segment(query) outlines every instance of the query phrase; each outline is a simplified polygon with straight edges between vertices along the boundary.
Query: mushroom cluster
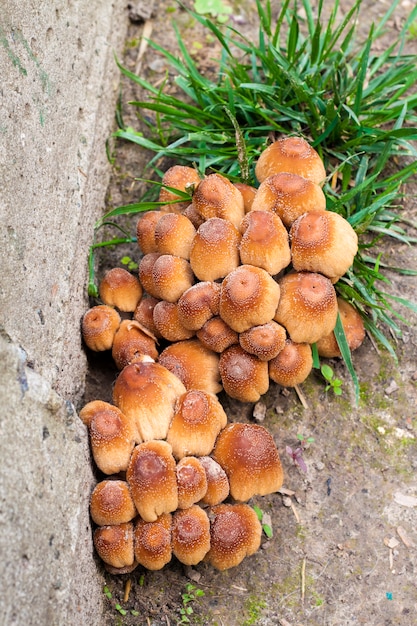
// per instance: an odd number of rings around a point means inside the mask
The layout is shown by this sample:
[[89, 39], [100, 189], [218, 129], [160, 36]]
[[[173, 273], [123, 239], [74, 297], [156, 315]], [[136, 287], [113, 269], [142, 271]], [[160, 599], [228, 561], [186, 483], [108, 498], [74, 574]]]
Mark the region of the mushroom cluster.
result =
[[[254, 168], [259, 188], [232, 182], [218, 172], [201, 178], [193, 168], [180, 165], [172, 166], [163, 176], [160, 200], [166, 203], [161, 210], [144, 213], [137, 222], [137, 240], [142, 254], [137, 276], [119, 267], [107, 272], [98, 288], [102, 303], [88, 310], [82, 320], [82, 335], [87, 346], [94, 351], [110, 350], [119, 373], [113, 388], [113, 405], [97, 400], [82, 408], [81, 417], [89, 430], [92, 452], [99, 470], [111, 477], [98, 484], [91, 501], [91, 517], [98, 526], [93, 539], [98, 553], [112, 571], [126, 571], [140, 564], [153, 570], [163, 567], [173, 555], [186, 564], [194, 564], [204, 559], [219, 569], [229, 568], [257, 550], [260, 543], [260, 524], [247, 502], [252, 496], [270, 494], [280, 489], [283, 478], [277, 450], [269, 431], [258, 425], [230, 424], [216, 395], [221, 391], [242, 402], [256, 402], [269, 388], [270, 380], [287, 388], [305, 381], [313, 366], [311, 345], [316, 343], [320, 356], [341, 356], [334, 334], [338, 311], [351, 349], [359, 347], [365, 335], [362, 319], [351, 304], [337, 297], [334, 285], [352, 264], [358, 248], [357, 235], [347, 220], [326, 208], [326, 200], [321, 186], [327, 173], [317, 152], [301, 137], [278, 139], [262, 152]], [[192, 204], [182, 203], [173, 190], [192, 192]]]

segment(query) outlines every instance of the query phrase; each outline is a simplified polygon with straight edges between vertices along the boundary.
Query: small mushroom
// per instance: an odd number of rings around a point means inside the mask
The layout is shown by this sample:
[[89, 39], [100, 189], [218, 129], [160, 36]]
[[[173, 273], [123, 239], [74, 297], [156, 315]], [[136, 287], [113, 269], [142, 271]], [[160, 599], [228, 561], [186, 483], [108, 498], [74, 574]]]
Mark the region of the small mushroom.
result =
[[107, 305], [98, 305], [89, 309], [84, 315], [82, 321], [82, 336], [87, 347], [94, 351], [103, 351], [111, 349], [115, 335], [121, 323], [121, 318], [119, 314], [114, 308]]
[[112, 356], [117, 368], [121, 370], [127, 365], [134, 362], [144, 355], [148, 355], [155, 361], [158, 357], [158, 351], [156, 347], [155, 337], [135, 320], [123, 320], [118, 330], [115, 335], [112, 348]]
[[205, 220], [201, 215], [197, 212], [193, 203], [192, 203], [188, 205], [188, 207], [184, 210], [183, 215], [185, 216], [189, 219], [195, 228], [197, 230]]
[[116, 525], [108, 525], [99, 527], [94, 531], [93, 540], [94, 546], [100, 558], [107, 564], [115, 568], [120, 569], [132, 566], [134, 562], [133, 529], [133, 524], [130, 522]]
[[256, 356], [262, 361], [268, 361], [277, 356], [284, 347], [286, 339], [286, 331], [284, 327], [272, 320], [265, 324], [254, 326], [239, 335], [239, 342], [241, 347], [248, 353]]
[[227, 220], [237, 227], [244, 215], [244, 203], [242, 195], [238, 189], [225, 177], [217, 173], [213, 173], [205, 177], [198, 185], [193, 196], [193, 204], [197, 212], [205, 219], [216, 217]]
[[179, 318], [184, 327], [194, 331], [201, 329], [205, 322], [219, 313], [220, 289], [220, 284], [210, 281], [203, 281], [195, 284], [183, 293], [178, 302], [178, 312]]
[[127, 312], [133, 312], [142, 296], [143, 290], [139, 280], [132, 274], [123, 268], [116, 267], [106, 272], [99, 286], [99, 295], [104, 304], [117, 307], [120, 311]]
[[239, 190], [242, 195], [244, 203], [244, 207], [245, 213], [249, 212], [251, 210], [253, 201], [256, 194], [257, 190], [256, 188], [245, 183], [239, 182], [235, 182], [234, 185]]
[[119, 524], [129, 522], [138, 514], [132, 498], [129, 487], [126, 481], [120, 480], [103, 480], [96, 485], [91, 495], [90, 502], [90, 512], [93, 522], [100, 526]]
[[291, 339], [287, 339], [284, 347], [278, 355], [269, 361], [268, 366], [270, 379], [284, 387], [293, 387], [304, 382], [311, 372], [313, 364], [312, 352], [310, 344], [306, 343], [294, 343]]
[[[200, 182], [200, 177], [197, 171], [192, 167], [181, 165], [174, 165], [165, 172], [162, 179], [162, 185], [184, 192], [189, 192]], [[188, 205], [187, 201], [177, 202], [182, 198], [166, 187], [161, 187], [159, 195], [159, 201], [169, 203], [162, 206], [161, 211], [169, 211], [182, 213]]]
[[139, 280], [142, 285], [144, 290], [151, 296], [158, 300], [162, 299], [158, 295], [154, 280], [153, 272], [153, 268], [157, 260], [161, 255], [160, 253], [156, 252], [151, 252], [145, 254], [141, 259], [139, 263], [138, 270]]
[[206, 472], [207, 486], [207, 492], [201, 500], [201, 504], [205, 504], [212, 506], [219, 504], [227, 498], [230, 492], [230, 487], [226, 472], [224, 470], [211, 456], [203, 456], [199, 459]]
[[146, 328], [150, 331], [152, 335], [158, 339], [162, 338], [161, 337], [154, 323], [153, 318], [153, 311], [155, 306], [159, 301], [159, 300], [149, 295], [144, 295], [139, 302], [137, 306], [133, 315], [133, 319], [138, 322], [141, 326]]
[[271, 211], [257, 210], [253, 210], [246, 214], [240, 225], [240, 230], [242, 237], [239, 247], [239, 252], [242, 264], [247, 264], [262, 268], [272, 275], [278, 274], [283, 269], [289, 265], [291, 261], [291, 256], [287, 231], [278, 215]]
[[257, 402], [263, 394], [267, 392], [269, 387], [268, 366], [267, 361], [262, 361], [257, 357], [248, 353], [239, 345], [233, 345], [228, 348], [220, 355], [219, 368], [221, 379], [225, 392], [231, 397], [243, 402]]
[[270, 176], [263, 181], [259, 187], [252, 205], [252, 210], [266, 210], [275, 213], [282, 221], [287, 228], [301, 215], [312, 210], [326, 210], [326, 198], [324, 193], [320, 186], [312, 181], [295, 173], [281, 172], [281, 173]]
[[292, 340], [297, 343], [314, 343], [334, 329], [336, 322], [338, 309], [336, 292], [330, 279], [318, 273], [308, 272], [293, 272], [284, 276], [278, 281], [281, 289], [281, 295], [274, 319], [286, 328]]
[[239, 333], [243, 332], [253, 326], [269, 322], [274, 316], [280, 296], [280, 289], [277, 283], [264, 269], [250, 265], [241, 265], [226, 276], [221, 285], [220, 300], [220, 316], [232, 329]]
[[182, 395], [178, 400], [172, 420], [167, 433], [167, 441], [171, 444], [174, 456], [178, 459], [192, 455], [203, 456], [211, 453], [217, 436], [227, 423], [227, 416], [222, 406], [216, 396], [203, 390], [191, 389]]
[[312, 211], [299, 217], [293, 224], [290, 231], [292, 264], [294, 269], [298, 271], [308, 271], [321, 273], [331, 279], [333, 283], [337, 282], [346, 272], [352, 264], [358, 249], [358, 237], [349, 222], [339, 214], [329, 211]]
[[187, 328], [183, 325], [180, 319], [178, 303], [173, 303], [162, 300], [155, 305], [153, 312], [153, 316], [154, 324], [159, 335], [170, 342], [174, 342], [188, 339], [194, 336], [194, 331]]
[[192, 243], [190, 254], [190, 264], [193, 272], [200, 281], [213, 281], [223, 278], [230, 272], [238, 266], [240, 262], [239, 253], [239, 247], [241, 236], [238, 229], [228, 220], [217, 217], [213, 217], [208, 219], [199, 227]]
[[158, 253], [164, 254], [168, 254], [180, 257], [188, 260], [190, 255], [191, 246], [196, 232], [196, 230], [191, 221], [185, 215], [178, 213], [166, 213], [160, 218], [155, 227], [155, 231], [154, 235]]
[[126, 478], [130, 488], [133, 500], [141, 518], [146, 521], [154, 521], [164, 513], [170, 513], [178, 508], [178, 491], [176, 477], [176, 466], [171, 447], [167, 442], [158, 440], [159, 441], [148, 441], [138, 445], [134, 449], [126, 473]]
[[186, 390], [181, 381], [170, 371], [161, 364], [145, 360], [127, 366], [121, 371], [115, 382], [113, 389], [113, 403], [134, 423], [143, 441], [154, 439], [165, 439], [167, 434], [169, 425], [174, 413], [174, 408], [177, 400]]
[[211, 508], [210, 513], [213, 518], [210, 529], [210, 549], [205, 558], [206, 561], [218, 570], [223, 571], [239, 565], [245, 557], [253, 554], [260, 548], [262, 531], [261, 524], [254, 510], [248, 504], [220, 504]]
[[195, 565], [203, 560], [210, 548], [210, 522], [207, 513], [200, 506], [194, 505], [187, 509], [177, 511], [173, 514], [172, 537], [172, 551], [176, 558], [182, 563], [189, 566]]
[[156, 242], [155, 241], [155, 228], [157, 223], [163, 214], [161, 211], [148, 211], [143, 213], [138, 220], [136, 228], [137, 243], [144, 256], [150, 253], [155, 253], [158, 251]]
[[178, 490], [178, 509], [187, 509], [203, 498], [207, 491], [207, 479], [205, 470], [199, 459], [193, 456], [187, 456], [180, 459], [176, 466], [176, 470]]
[[[347, 301], [340, 297], [337, 298], [339, 314], [349, 348], [352, 351], [358, 348], [362, 343], [365, 337], [365, 329], [362, 317], [356, 309]], [[317, 341], [317, 349], [319, 355], [326, 358], [341, 357], [341, 352], [335, 337], [334, 330], [330, 334], [323, 337]]]
[[193, 338], [188, 340], [177, 342], [167, 346], [160, 354], [158, 362], [179, 378], [182, 382], [187, 390], [196, 389], [206, 391], [209, 393], [216, 394], [220, 392], [222, 388], [220, 383], [219, 362], [219, 356], [214, 352], [204, 347], [198, 339]]
[[171, 513], [163, 513], [154, 521], [146, 521], [139, 518], [136, 522], [134, 528], [134, 552], [136, 561], [148, 570], [155, 571], [162, 569], [165, 565], [171, 561], [172, 555], [172, 541], [171, 537], [172, 517]]
[[229, 479], [231, 496], [238, 501], [245, 502], [255, 495], [262, 496], [276, 492], [280, 489], [283, 483], [283, 472], [278, 451], [271, 435], [267, 429], [260, 425], [256, 424], [233, 423], [228, 425], [218, 436], [212, 456], [224, 469]]
[[322, 159], [317, 152], [306, 140], [301, 137], [285, 137], [270, 144], [260, 155], [255, 167], [255, 173], [257, 180], [261, 183], [270, 175], [282, 172], [294, 173], [309, 179], [318, 184], [323, 183], [326, 177], [326, 173]]
[[197, 331], [196, 336], [206, 348], [215, 352], [220, 353], [230, 346], [239, 342], [239, 336], [237, 332], [230, 328], [220, 316], [214, 316], [205, 323], [200, 330]]
[[185, 291], [194, 284], [194, 276], [189, 263], [186, 259], [173, 255], [163, 254], [156, 259], [152, 266], [153, 293], [151, 293], [154, 297], [171, 302], [176, 302]]

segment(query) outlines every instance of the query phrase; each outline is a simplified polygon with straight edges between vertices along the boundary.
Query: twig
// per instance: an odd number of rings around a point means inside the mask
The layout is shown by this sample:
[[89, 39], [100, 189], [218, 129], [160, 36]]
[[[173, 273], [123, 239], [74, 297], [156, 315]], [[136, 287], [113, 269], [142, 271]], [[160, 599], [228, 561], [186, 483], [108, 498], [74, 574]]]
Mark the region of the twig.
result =
[[298, 385], [296, 385], [295, 384], [294, 389], [301, 403], [305, 409], [308, 409], [309, 407], [305, 397], [303, 393]]
[[135, 71], [136, 75], [139, 75], [141, 70], [143, 57], [147, 49], [148, 45], [148, 41], [151, 35], [153, 28], [153, 24], [151, 20], [146, 20], [144, 24], [140, 45], [136, 62], [136, 66]]
[[124, 592], [124, 596], [123, 600], [125, 603], [128, 602], [131, 589], [131, 580], [129, 577], [126, 582]]
[[301, 602], [302, 606], [304, 606], [305, 594], [305, 578], [306, 562], [306, 558], [304, 558], [302, 562], [301, 571]]

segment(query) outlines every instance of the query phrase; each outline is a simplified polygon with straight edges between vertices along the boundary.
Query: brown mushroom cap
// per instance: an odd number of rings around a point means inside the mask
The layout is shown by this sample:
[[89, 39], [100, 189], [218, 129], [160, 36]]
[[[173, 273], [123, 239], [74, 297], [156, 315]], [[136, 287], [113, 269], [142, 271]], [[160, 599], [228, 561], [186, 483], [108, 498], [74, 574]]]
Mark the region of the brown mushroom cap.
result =
[[176, 464], [169, 444], [165, 441], [148, 441], [139, 445], [134, 448], [126, 473], [126, 478], [130, 488], [133, 500], [141, 518], [146, 521], [154, 521], [164, 513], [169, 513], [176, 510], [178, 506], [178, 491], [176, 477]]
[[172, 542], [171, 538], [172, 516], [170, 513], [164, 513], [154, 521], [147, 522], [140, 518], [136, 521], [134, 529], [134, 548], [135, 558], [139, 564], [149, 570], [155, 571], [163, 568], [172, 559]]
[[174, 411], [174, 407], [178, 397], [182, 395], [186, 390], [182, 382], [171, 372], [159, 363], [149, 362], [137, 362], [125, 367], [116, 379], [113, 390], [113, 401], [130, 420], [135, 423], [143, 441], [154, 439], [165, 439]]
[[184, 292], [178, 301], [178, 310], [179, 318], [184, 327], [194, 331], [200, 329], [204, 324], [208, 320], [219, 313], [220, 289], [220, 284], [210, 281], [206, 281], [197, 283]]
[[197, 212], [206, 219], [217, 217], [230, 221], [237, 228], [244, 215], [244, 203], [242, 195], [238, 189], [226, 178], [220, 174], [214, 173], [207, 176], [199, 183], [193, 196], [193, 204]]
[[201, 215], [197, 212], [193, 203], [192, 203], [184, 210], [183, 215], [184, 215], [189, 219], [195, 228], [197, 230], [205, 220]]
[[239, 342], [242, 348], [248, 353], [256, 356], [262, 361], [268, 361], [278, 355], [280, 351], [284, 348], [286, 339], [286, 331], [284, 327], [272, 320], [262, 325], [252, 327], [239, 335]]
[[107, 305], [117, 307], [120, 311], [127, 312], [133, 312], [142, 296], [143, 290], [139, 280], [124, 268], [115, 267], [108, 271], [100, 282], [99, 289], [100, 299]]
[[177, 303], [173, 303], [162, 300], [156, 304], [153, 310], [153, 315], [154, 323], [159, 335], [170, 342], [175, 342], [191, 338], [195, 333], [184, 326], [181, 322], [179, 314], [179, 308]]
[[119, 524], [131, 521], [137, 514], [136, 509], [127, 482], [122, 480], [103, 480], [96, 485], [91, 495], [90, 502], [90, 513], [93, 521], [100, 526]]
[[206, 472], [207, 484], [207, 492], [201, 500], [201, 504], [205, 504], [212, 506], [219, 504], [227, 498], [230, 492], [230, 487], [226, 472], [224, 470], [211, 456], [204, 456], [199, 459]]
[[84, 315], [82, 321], [82, 336], [87, 347], [94, 351], [103, 351], [111, 349], [116, 332], [120, 325], [121, 318], [118, 312], [113, 308], [107, 305], [98, 305], [89, 309]]
[[239, 342], [239, 336], [237, 332], [230, 328], [220, 316], [214, 316], [205, 323], [200, 330], [196, 332], [197, 337], [206, 348], [215, 352], [220, 353], [230, 346]]
[[262, 531], [261, 524], [254, 510], [247, 504], [222, 504], [212, 507], [211, 513], [214, 517], [211, 523], [210, 534], [210, 549], [206, 556], [205, 560], [218, 570], [223, 571], [240, 564], [246, 556], [254, 554], [260, 547]]
[[166, 213], [160, 218], [155, 227], [154, 237], [158, 252], [162, 254], [168, 254], [180, 257], [185, 259], [189, 259], [191, 246], [196, 232], [195, 228], [190, 220], [182, 214], [176, 213]]
[[199, 227], [192, 243], [190, 254], [190, 263], [192, 270], [200, 281], [214, 281], [224, 277], [239, 265], [239, 245], [241, 236], [236, 226], [226, 219], [222, 219], [218, 217], [213, 217], [208, 219]]
[[102, 401], [92, 401], [84, 406], [79, 415], [82, 420], [89, 428], [90, 443], [93, 457], [98, 468], [104, 473], [110, 475], [126, 470], [135, 442], [140, 442], [141, 438], [132, 420], [117, 407]]
[[172, 537], [172, 547], [173, 553], [180, 562], [188, 566], [195, 565], [203, 560], [210, 548], [210, 522], [207, 514], [200, 506], [194, 505], [187, 509], [178, 511], [173, 514]]
[[245, 213], [249, 212], [251, 210], [253, 201], [256, 194], [257, 190], [256, 188], [245, 183], [239, 182], [235, 182], [234, 185], [239, 190], [242, 195], [244, 203], [244, 207]]
[[257, 402], [262, 394], [267, 392], [269, 387], [268, 366], [267, 361], [262, 361], [257, 357], [248, 353], [239, 345], [232, 345], [223, 352], [220, 356], [219, 369], [222, 382], [225, 392], [231, 397], [244, 402]]
[[304, 382], [312, 370], [313, 362], [311, 346], [307, 343], [295, 343], [288, 338], [282, 351], [274, 358], [268, 362], [269, 374], [270, 379], [284, 387], [293, 387]]
[[227, 425], [227, 416], [222, 406], [216, 396], [203, 390], [191, 389], [182, 395], [178, 400], [175, 410], [167, 435], [167, 441], [171, 444], [174, 456], [179, 459], [192, 455], [202, 456], [210, 454], [214, 446], [215, 440], [221, 429]]
[[357, 235], [347, 220], [337, 213], [326, 211], [312, 211], [299, 217], [293, 224], [290, 231], [292, 264], [294, 269], [298, 271], [304, 270], [321, 273], [331, 279], [334, 284], [351, 266], [358, 249], [358, 239]]
[[269, 176], [281, 172], [285, 172], [294, 173], [309, 179], [318, 184], [323, 183], [326, 177], [326, 174], [323, 162], [316, 150], [304, 139], [300, 137], [285, 137], [274, 142], [267, 147], [260, 155], [255, 167], [255, 173], [256, 177], [260, 183]]
[[334, 287], [330, 279], [318, 273], [306, 272], [294, 272], [286, 275], [279, 280], [281, 295], [274, 319], [285, 327], [292, 340], [297, 343], [314, 343], [334, 329], [337, 317], [337, 299]]
[[140, 325], [148, 329], [157, 339], [162, 338], [155, 326], [153, 319], [153, 311], [155, 306], [159, 301], [159, 300], [149, 295], [144, 295], [139, 302], [137, 306], [133, 315], [133, 319], [137, 321]]
[[156, 347], [155, 337], [135, 320], [123, 320], [118, 330], [115, 335], [112, 348], [112, 356], [117, 368], [121, 370], [127, 365], [134, 362], [144, 354], [148, 355], [155, 361], [158, 357], [158, 351]]
[[220, 316], [232, 329], [239, 333], [243, 332], [252, 326], [266, 323], [273, 319], [280, 296], [280, 289], [277, 282], [263, 269], [249, 265], [241, 265], [225, 277], [221, 285], [220, 300]]
[[261, 184], [258, 189], [252, 205], [252, 210], [264, 210], [271, 211], [278, 216], [286, 227], [290, 227], [293, 222], [301, 215], [312, 210], [326, 210], [326, 197], [321, 187], [312, 181], [302, 177], [296, 173], [281, 172], [273, 175], [265, 179]]
[[153, 273], [153, 268], [157, 260], [161, 255], [160, 253], [156, 252], [152, 252], [144, 255], [141, 259], [139, 263], [138, 270], [139, 280], [142, 285], [144, 290], [151, 296], [159, 300], [162, 299], [156, 294], [159, 294], [155, 286], [154, 278]]
[[253, 210], [246, 214], [240, 225], [240, 230], [242, 237], [239, 247], [239, 252], [242, 264], [247, 264], [256, 266], [262, 268], [272, 275], [278, 274], [283, 269], [289, 265], [291, 261], [291, 256], [287, 231], [278, 215], [270, 211], [258, 210]]
[[136, 230], [138, 246], [144, 255], [157, 252], [157, 245], [155, 241], [155, 228], [157, 223], [163, 214], [159, 211], [148, 211], [142, 214], [138, 220]]
[[152, 269], [153, 291], [152, 295], [157, 298], [171, 302], [176, 302], [185, 291], [194, 284], [194, 276], [189, 263], [186, 259], [173, 255], [163, 254], [158, 257], [153, 264]]
[[222, 388], [220, 383], [219, 362], [219, 356], [212, 351], [204, 347], [198, 339], [191, 339], [171, 344], [162, 351], [159, 357], [159, 363], [165, 367], [179, 378], [182, 382], [187, 390], [198, 389], [214, 394], [219, 393]]
[[276, 492], [280, 489], [283, 483], [283, 472], [277, 448], [271, 435], [267, 429], [260, 425], [256, 424], [233, 423], [228, 425], [218, 436], [212, 456], [224, 469], [228, 477], [230, 485], [230, 492], [233, 498], [238, 501], [246, 501], [255, 495], [264, 495]]
[[128, 567], [134, 564], [133, 529], [133, 524], [130, 522], [116, 525], [109, 525], [100, 527], [95, 530], [93, 537], [94, 546], [98, 554], [103, 561], [113, 567], [119, 569]]
[[[165, 172], [162, 179], [162, 184], [180, 191], [187, 192], [195, 185], [199, 184], [200, 177], [197, 171], [192, 167], [181, 165], [174, 165]], [[181, 198], [178, 195], [168, 189], [161, 187], [159, 195], [159, 201], [168, 203]], [[188, 202], [184, 201], [163, 205], [161, 210], [166, 212], [169, 211], [181, 213], [188, 206]]]
[[178, 492], [178, 509], [187, 509], [204, 497], [207, 491], [207, 479], [205, 470], [199, 459], [193, 456], [188, 456], [182, 458], [177, 464], [176, 469]]
[[[339, 312], [342, 324], [345, 334], [347, 342], [351, 351], [357, 349], [362, 343], [365, 337], [365, 329], [362, 317], [354, 307], [347, 301], [339, 297], [337, 299]], [[320, 356], [327, 358], [340, 357], [341, 353], [333, 330], [330, 334], [323, 337], [317, 341], [317, 349]]]

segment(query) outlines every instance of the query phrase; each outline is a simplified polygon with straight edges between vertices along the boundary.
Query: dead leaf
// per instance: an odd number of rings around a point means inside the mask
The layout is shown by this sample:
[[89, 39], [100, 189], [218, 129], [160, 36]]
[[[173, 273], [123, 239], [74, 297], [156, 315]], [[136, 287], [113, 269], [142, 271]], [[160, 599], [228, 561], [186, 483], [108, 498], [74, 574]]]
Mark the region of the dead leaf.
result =
[[400, 493], [401, 492], [396, 492], [394, 495], [394, 501], [403, 506], [409, 507], [413, 507], [417, 506], [417, 497]]
[[396, 530], [401, 540], [407, 548], [412, 548], [416, 547], [415, 543], [410, 539], [406, 531], [402, 526], [398, 526]]

